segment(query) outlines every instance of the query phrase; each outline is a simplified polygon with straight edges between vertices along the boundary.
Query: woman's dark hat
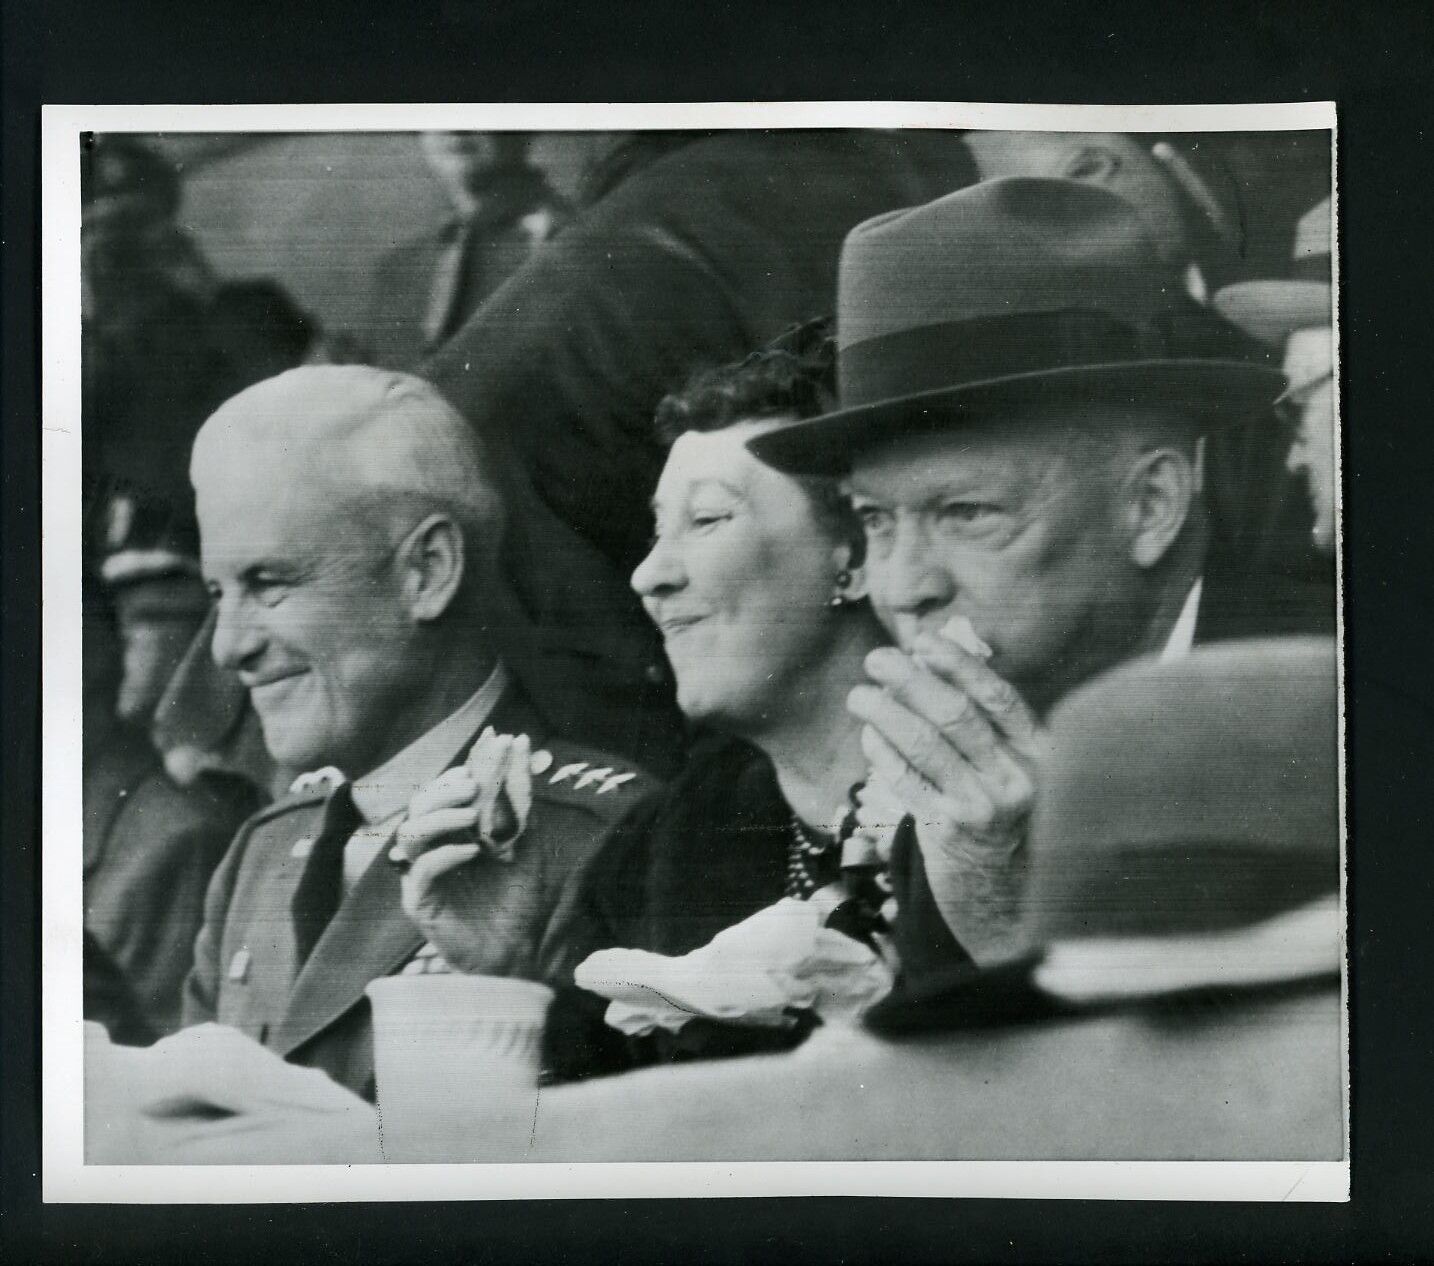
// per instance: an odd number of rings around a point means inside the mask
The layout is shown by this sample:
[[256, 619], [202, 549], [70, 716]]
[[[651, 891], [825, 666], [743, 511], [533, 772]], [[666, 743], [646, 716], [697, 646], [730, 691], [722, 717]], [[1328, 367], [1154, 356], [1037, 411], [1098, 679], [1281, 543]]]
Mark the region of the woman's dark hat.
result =
[[845, 239], [838, 278], [837, 345], [840, 410], [755, 437], [747, 447], [762, 460], [787, 473], [844, 474], [856, 453], [886, 440], [1053, 405], [1092, 403], [1161, 404], [1192, 417], [1201, 430], [1247, 417], [1277, 399], [1284, 377], [1257, 348], [1213, 313], [1189, 300], [1177, 276], [1158, 257], [1129, 202], [1104, 190], [1068, 180], [1014, 178], [984, 182], [922, 206], [892, 212], [858, 225]]

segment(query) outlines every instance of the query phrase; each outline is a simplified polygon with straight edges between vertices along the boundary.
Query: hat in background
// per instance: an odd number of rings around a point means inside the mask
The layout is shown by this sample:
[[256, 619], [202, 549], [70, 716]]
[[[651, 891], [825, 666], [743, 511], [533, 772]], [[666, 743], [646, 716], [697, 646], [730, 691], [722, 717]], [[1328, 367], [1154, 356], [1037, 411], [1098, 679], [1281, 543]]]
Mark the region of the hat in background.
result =
[[845, 474], [854, 452], [913, 432], [948, 429], [970, 420], [1080, 402], [1161, 403], [1197, 419], [1202, 429], [1243, 419], [1277, 398], [1284, 376], [1248, 350], [1222, 321], [1189, 299], [1178, 276], [1160, 260], [1132, 204], [1105, 190], [1066, 179], [1013, 178], [987, 181], [921, 206], [890, 212], [855, 227], [844, 242], [838, 277], [837, 345], [840, 410], [754, 438], [748, 446], [762, 460], [789, 473]]
[[1292, 638], [1227, 644], [1199, 650], [1172, 664], [1144, 661], [1116, 669], [1073, 693], [1051, 716], [1051, 755], [1044, 765], [1031, 834], [1031, 878], [1026, 919], [1032, 945], [1096, 938], [1154, 938], [1221, 933], [1262, 923], [1337, 894], [1340, 886], [1337, 658], [1333, 640]]
[[185, 577], [197, 580], [200, 576], [198, 535], [192, 512], [177, 510], [166, 501], [127, 490], [112, 491], [104, 500], [100, 511], [102, 520], [99, 575], [113, 590], [147, 580]]
[[1332, 324], [1332, 201], [1327, 196], [1297, 221], [1289, 275], [1282, 279], [1261, 279], [1233, 284], [1217, 292], [1212, 303], [1225, 318], [1266, 345], [1277, 347], [1295, 330]]

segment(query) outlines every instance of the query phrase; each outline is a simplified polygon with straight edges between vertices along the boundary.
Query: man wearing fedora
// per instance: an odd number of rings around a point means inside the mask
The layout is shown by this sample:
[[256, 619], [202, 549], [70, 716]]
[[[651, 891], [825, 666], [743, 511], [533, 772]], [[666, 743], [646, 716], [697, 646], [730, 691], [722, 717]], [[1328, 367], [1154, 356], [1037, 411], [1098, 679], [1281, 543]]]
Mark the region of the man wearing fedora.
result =
[[1287, 461], [1289, 471], [1306, 476], [1314, 512], [1313, 541], [1320, 552], [1332, 553], [1335, 539], [1337, 470], [1335, 453], [1334, 356], [1331, 256], [1332, 216], [1331, 199], [1325, 198], [1302, 217], [1296, 227], [1290, 276], [1284, 279], [1256, 280], [1231, 285], [1216, 293], [1214, 304], [1228, 319], [1267, 346], [1284, 349], [1284, 369], [1290, 385], [1280, 402], [1291, 415], [1294, 437]]
[[[897, 644], [868, 658], [873, 684], [851, 692], [872, 769], [862, 800], [867, 825], [899, 822], [892, 853], [902, 959], [908, 980], [955, 962], [995, 963], [1009, 953], [1026, 872], [1027, 834], [1047, 711], [1077, 685], [1135, 656], [1181, 657], [1196, 643], [1333, 629], [1330, 595], [1242, 575], [1208, 556], [1199, 438], [1269, 406], [1284, 380], [1237, 332], [1191, 301], [1129, 202], [1107, 191], [1067, 180], [1015, 178], [989, 181], [931, 203], [876, 218], [854, 229], [843, 247], [838, 292], [839, 411], [752, 440], [755, 455], [790, 473], [843, 474], [867, 537], [871, 601]], [[955, 616], [969, 621], [990, 657], [943, 637]]]

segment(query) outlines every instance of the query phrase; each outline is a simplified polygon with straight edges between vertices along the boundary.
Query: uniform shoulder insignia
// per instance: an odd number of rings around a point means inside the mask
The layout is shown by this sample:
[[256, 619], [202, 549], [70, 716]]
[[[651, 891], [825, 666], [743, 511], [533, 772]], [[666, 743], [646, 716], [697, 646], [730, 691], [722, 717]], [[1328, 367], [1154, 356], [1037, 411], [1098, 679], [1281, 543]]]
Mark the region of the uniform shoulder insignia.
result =
[[331, 765], [315, 770], [299, 774], [292, 783], [289, 789], [289, 794], [293, 795], [317, 792], [326, 793], [346, 781], [346, 777], [341, 770]]
[[561, 745], [544, 765], [545, 776], [534, 777], [535, 789], [548, 789], [555, 794], [567, 792], [564, 798], [570, 802], [589, 803], [600, 800], [602, 805], [621, 809], [638, 795], [657, 785], [657, 781], [637, 767], [616, 762], [604, 753]]
[[288, 792], [257, 811], [249, 820], [250, 826], [257, 826], [262, 823], [296, 810], [321, 804], [336, 787], [346, 780], [344, 775], [332, 766], [300, 775], [291, 783]]

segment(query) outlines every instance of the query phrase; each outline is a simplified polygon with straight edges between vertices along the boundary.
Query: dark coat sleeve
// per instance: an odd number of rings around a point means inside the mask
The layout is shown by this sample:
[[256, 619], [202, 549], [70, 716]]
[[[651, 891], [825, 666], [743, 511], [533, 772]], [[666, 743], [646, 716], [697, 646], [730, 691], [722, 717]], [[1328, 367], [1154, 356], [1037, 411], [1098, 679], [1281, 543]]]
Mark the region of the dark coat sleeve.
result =
[[110, 955], [90, 932], [85, 931], [83, 941], [83, 1012], [86, 1020], [102, 1024], [108, 1032], [112, 1041], [118, 1045], [141, 1046], [150, 1044], [159, 1036], [145, 1019], [123, 974]]
[[916, 986], [928, 976], [974, 965], [973, 961], [950, 930], [936, 903], [927, 879], [920, 847], [912, 819], [906, 818], [898, 828], [892, 851], [891, 877], [898, 910], [895, 938], [900, 968], [899, 989]]

